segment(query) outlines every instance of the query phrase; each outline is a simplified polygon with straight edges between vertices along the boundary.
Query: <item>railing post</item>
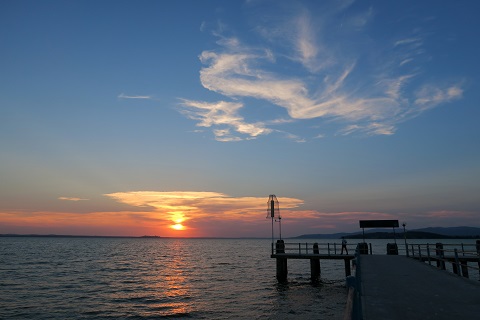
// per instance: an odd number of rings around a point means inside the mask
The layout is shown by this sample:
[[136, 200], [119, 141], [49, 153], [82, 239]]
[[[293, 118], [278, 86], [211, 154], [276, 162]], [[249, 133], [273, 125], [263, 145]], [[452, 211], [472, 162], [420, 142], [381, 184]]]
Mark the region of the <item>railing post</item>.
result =
[[464, 259], [460, 259], [461, 272], [463, 277], [469, 278], [468, 263], [468, 261]]
[[415, 258], [415, 251], [413, 243], [411, 246], [412, 250], [412, 257]]
[[430, 254], [429, 244], [427, 242], [427, 253], [428, 261], [429, 265], [431, 265], [431, 261]]
[[308, 243], [305, 243], [306, 253], [307, 255], [308, 253]]
[[330, 256], [330, 243], [327, 243], [328, 256], [329, 254]]
[[437, 267], [443, 269], [441, 270], [445, 270], [444, 252], [442, 243], [436, 243], [436, 251]]
[[371, 256], [373, 254], [372, 249], [372, 245], [373, 244], [369, 243], [370, 253]]
[[423, 261], [422, 260], [421, 248], [419, 244], [418, 246], [418, 251], [419, 257], [419, 261]]
[[456, 248], [454, 249], [454, 253], [455, 259], [454, 266], [453, 270], [455, 274], [460, 275], [460, 265], [459, 263], [458, 252]]
[[480, 282], [480, 240], [476, 240], [476, 248], [478, 260], [477, 263], [478, 265], [479, 279]]
[[336, 243], [334, 243], [334, 254], [337, 254]]

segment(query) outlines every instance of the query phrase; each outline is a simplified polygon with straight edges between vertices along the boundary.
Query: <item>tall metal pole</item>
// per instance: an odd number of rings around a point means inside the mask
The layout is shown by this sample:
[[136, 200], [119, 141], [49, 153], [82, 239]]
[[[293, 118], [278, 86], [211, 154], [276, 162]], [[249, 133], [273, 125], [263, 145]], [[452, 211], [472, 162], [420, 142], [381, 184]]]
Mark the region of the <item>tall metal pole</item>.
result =
[[272, 243], [274, 243], [274, 208], [275, 208], [274, 204], [274, 200], [272, 199], [270, 202], [270, 213], [272, 221]]
[[279, 236], [280, 240], [282, 240], [281, 229], [281, 218], [279, 215]]
[[272, 245], [274, 242], [274, 221], [273, 223], [274, 218], [273, 217], [271, 218], [272, 222]]
[[403, 226], [404, 234], [404, 240], [405, 244], [406, 256], [409, 257], [408, 244], [407, 246], [406, 235], [405, 229], [406, 225], [404, 222], [402, 225]]
[[272, 221], [272, 245], [273, 247], [274, 237], [274, 218], [276, 222], [278, 217], [278, 222], [280, 223], [279, 232], [280, 240], [282, 239], [281, 232], [281, 218], [279, 210], [279, 206], [278, 201], [275, 195], [271, 194], [267, 202], [267, 218], [271, 217]]

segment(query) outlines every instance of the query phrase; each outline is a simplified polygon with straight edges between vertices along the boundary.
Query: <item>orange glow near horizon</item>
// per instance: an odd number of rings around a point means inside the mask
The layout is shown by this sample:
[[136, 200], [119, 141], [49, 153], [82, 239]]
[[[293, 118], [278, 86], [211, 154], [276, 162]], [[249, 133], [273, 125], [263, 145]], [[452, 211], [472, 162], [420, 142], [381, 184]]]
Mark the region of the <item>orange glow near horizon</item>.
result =
[[[180, 230], [182, 236], [190, 237], [195, 236], [215, 236], [210, 232], [206, 231], [204, 227], [198, 228], [194, 226], [190, 227], [192, 223], [192, 219], [196, 219], [194, 225], [200, 221], [211, 221], [218, 225], [238, 221], [247, 224], [258, 222], [259, 217], [263, 217], [266, 206], [264, 197], [232, 197], [222, 193], [214, 192], [176, 191], [167, 192], [149, 191], [132, 191], [130, 192], [120, 192], [104, 195], [113, 199], [118, 202], [130, 205], [136, 207], [149, 208], [151, 212], [150, 216], [154, 216], [158, 220], [161, 225], [161, 233], [167, 236], [178, 236]], [[282, 201], [282, 209], [295, 208], [302, 204], [303, 200], [292, 198], [280, 198], [279, 201]], [[226, 232], [222, 230], [218, 232]]]
[[[105, 211], [76, 212], [68, 211], [69, 205], [65, 206], [64, 211], [53, 212], [45, 211], [0, 211], [0, 233], [37, 234], [55, 234], [132, 236], [155, 235], [165, 237], [226, 237], [261, 236], [270, 234], [269, 223], [265, 219], [267, 207], [265, 197], [233, 197], [226, 194], [213, 192], [176, 192], [133, 191], [104, 194], [116, 202], [131, 206], [135, 210]], [[311, 209], [300, 210], [303, 200], [294, 198], [279, 197], [281, 212], [286, 229], [293, 235], [305, 233], [317, 233], [321, 230], [358, 230], [358, 219], [405, 219], [400, 215], [378, 212], [323, 212]], [[445, 221], [446, 225], [454, 217], [462, 216], [465, 220], [478, 221], [477, 212], [463, 212], [439, 211], [422, 213], [425, 218]], [[59, 197], [57, 201], [75, 201], [77, 210], [88, 203], [88, 207], [93, 207], [93, 201], [87, 199]]]

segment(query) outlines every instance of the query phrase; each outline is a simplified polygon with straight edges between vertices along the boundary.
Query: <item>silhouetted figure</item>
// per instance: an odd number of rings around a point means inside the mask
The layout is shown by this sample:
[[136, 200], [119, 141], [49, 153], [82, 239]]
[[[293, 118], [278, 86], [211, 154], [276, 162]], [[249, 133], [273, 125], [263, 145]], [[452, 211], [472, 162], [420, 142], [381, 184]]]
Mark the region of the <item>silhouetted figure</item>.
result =
[[346, 239], [343, 236], [342, 239], [342, 244], [341, 253], [342, 255], [345, 248], [346, 254], [348, 254], [347, 243]]

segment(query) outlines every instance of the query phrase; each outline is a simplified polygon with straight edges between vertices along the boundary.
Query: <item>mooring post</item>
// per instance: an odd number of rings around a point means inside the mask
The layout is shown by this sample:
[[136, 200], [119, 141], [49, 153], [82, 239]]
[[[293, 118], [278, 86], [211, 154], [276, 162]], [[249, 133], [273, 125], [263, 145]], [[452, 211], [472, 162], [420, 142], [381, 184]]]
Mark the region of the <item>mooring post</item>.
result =
[[460, 264], [458, 254], [458, 252], [456, 248], [454, 250], [454, 261], [452, 263], [453, 271], [455, 274], [460, 275]]
[[[364, 242], [362, 243], [358, 243], [357, 245], [357, 249], [360, 255], [361, 254], [368, 254], [368, 244]], [[371, 251], [371, 248], [370, 249]]]
[[[311, 275], [311, 281], [314, 282], [318, 282], [320, 278], [321, 269], [320, 268], [320, 259], [310, 259]], [[314, 243], [313, 246], [313, 254], [319, 254], [319, 250], [318, 243]]]
[[447, 269], [445, 267], [443, 244], [442, 243], [436, 243], [436, 253], [437, 267], [442, 269], [443, 270]]
[[462, 275], [464, 277], [469, 278], [468, 268], [468, 264], [467, 260], [463, 259], [460, 259], [460, 263]]
[[345, 271], [345, 275], [346, 277], [351, 276], [351, 272], [350, 259], [344, 259]]
[[[285, 258], [278, 258], [277, 256], [276, 261], [276, 276], [278, 281], [281, 282], [286, 282], [287, 278], [288, 271], [287, 268], [287, 259]], [[285, 244], [283, 240], [277, 240], [276, 245], [276, 254], [281, 254], [285, 253]]]

